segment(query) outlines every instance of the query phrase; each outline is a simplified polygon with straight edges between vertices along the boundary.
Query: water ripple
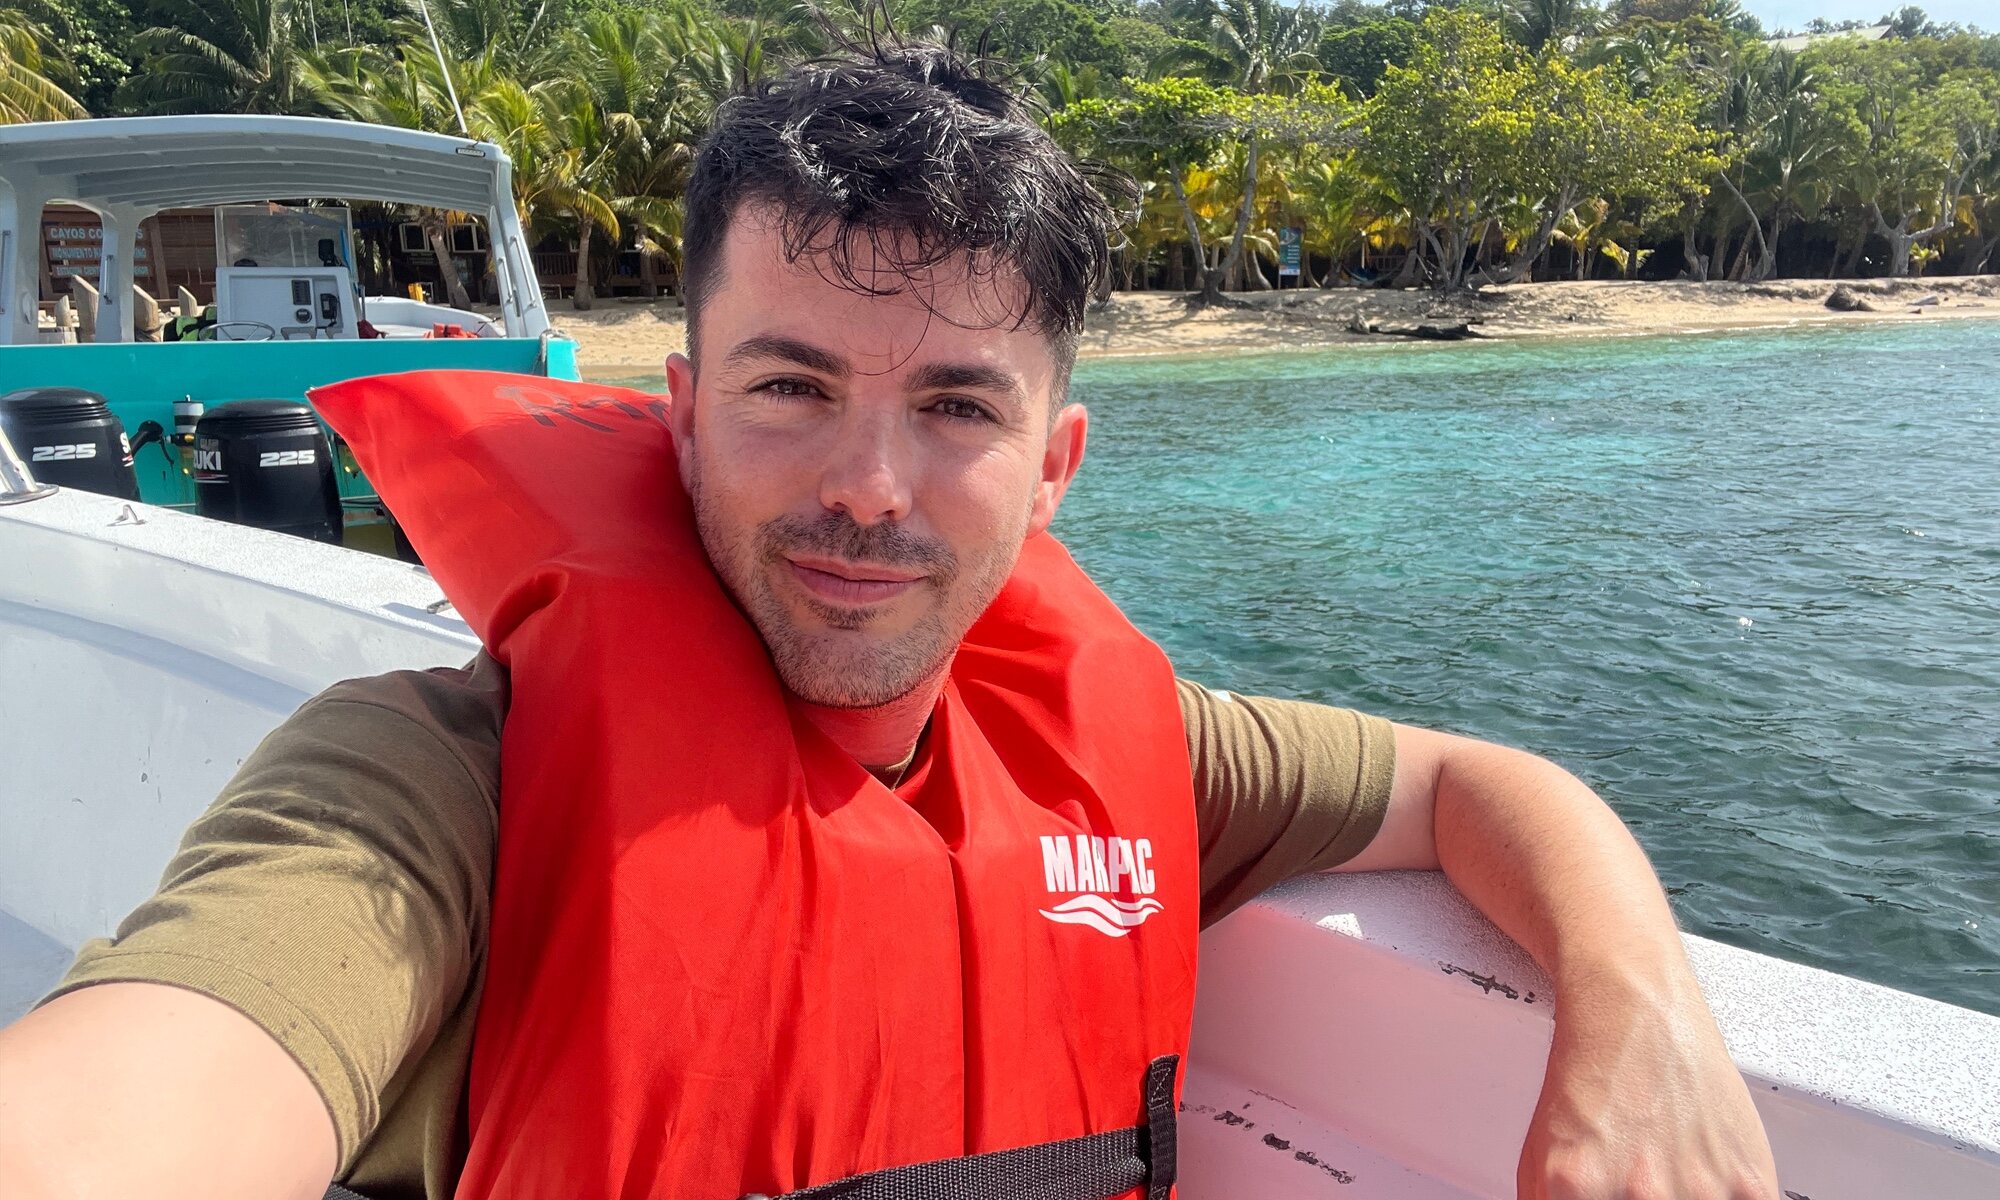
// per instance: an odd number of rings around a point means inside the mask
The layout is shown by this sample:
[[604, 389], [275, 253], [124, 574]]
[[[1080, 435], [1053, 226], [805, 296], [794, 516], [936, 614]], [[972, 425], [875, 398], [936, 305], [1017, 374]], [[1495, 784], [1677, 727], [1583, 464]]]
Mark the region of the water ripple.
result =
[[1559, 343], [1418, 347], [1247, 358], [1085, 363], [1073, 391], [1094, 410], [1091, 456], [1057, 526], [1082, 561], [1189, 676], [1232, 687], [1353, 705], [1413, 723], [1468, 732], [1548, 753], [1598, 787], [1634, 827], [1661, 872], [1685, 927], [1712, 937], [2000, 1014], [2000, 329], [1960, 321], [1947, 325]]

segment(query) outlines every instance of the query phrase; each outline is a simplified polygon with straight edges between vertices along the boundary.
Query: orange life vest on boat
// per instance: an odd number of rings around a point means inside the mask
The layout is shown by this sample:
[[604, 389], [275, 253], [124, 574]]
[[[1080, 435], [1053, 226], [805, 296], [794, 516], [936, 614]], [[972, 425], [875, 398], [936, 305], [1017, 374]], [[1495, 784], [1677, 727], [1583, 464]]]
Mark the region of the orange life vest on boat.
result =
[[[1195, 985], [1199, 861], [1185, 735], [1169, 664], [1046, 534], [1028, 542], [1013, 576], [961, 646], [910, 779], [891, 790], [839, 749], [787, 700], [760, 639], [710, 571], [677, 473], [663, 399], [628, 390], [479, 372], [416, 372], [317, 388], [310, 398], [349, 444], [444, 590], [511, 677], [489, 960], [469, 1079], [470, 1148], [459, 1196], [717, 1200], [790, 1191], [866, 1172], [1144, 1125], [1139, 1084], [1151, 1063], [1184, 1052]], [[1153, 1072], [1151, 1101], [1171, 1118], [1173, 1079]]]

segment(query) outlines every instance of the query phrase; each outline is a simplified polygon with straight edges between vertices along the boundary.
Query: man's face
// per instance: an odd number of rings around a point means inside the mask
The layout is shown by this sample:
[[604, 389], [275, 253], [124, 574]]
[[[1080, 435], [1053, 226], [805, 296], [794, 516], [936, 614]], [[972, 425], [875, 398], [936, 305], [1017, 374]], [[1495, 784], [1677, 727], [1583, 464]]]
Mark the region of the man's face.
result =
[[856, 249], [855, 273], [889, 296], [864, 295], [839, 285], [823, 260], [786, 261], [771, 211], [747, 204], [733, 219], [699, 322], [698, 371], [680, 355], [667, 362], [682, 477], [693, 498], [700, 536], [718, 575], [759, 630], [788, 689], [810, 703], [843, 708], [873, 707], [898, 699], [936, 676], [1007, 578], [1027, 537], [1047, 527], [1082, 456], [1086, 419], [1081, 407], [1052, 415], [1057, 364], [1045, 336], [1008, 319], [1023, 303], [1019, 276], [1005, 269], [974, 276], [962, 264], [915, 279], [884, 272], [871, 280], [866, 247]]

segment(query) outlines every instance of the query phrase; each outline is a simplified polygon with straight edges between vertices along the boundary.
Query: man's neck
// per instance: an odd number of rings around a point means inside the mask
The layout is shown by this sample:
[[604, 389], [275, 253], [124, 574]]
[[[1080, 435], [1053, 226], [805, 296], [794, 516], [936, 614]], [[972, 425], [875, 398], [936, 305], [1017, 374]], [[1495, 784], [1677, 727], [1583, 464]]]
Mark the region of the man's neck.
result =
[[812, 722], [857, 762], [875, 772], [906, 762], [914, 751], [930, 717], [945, 680], [944, 671], [898, 698], [882, 705], [866, 708], [835, 708], [797, 701]]

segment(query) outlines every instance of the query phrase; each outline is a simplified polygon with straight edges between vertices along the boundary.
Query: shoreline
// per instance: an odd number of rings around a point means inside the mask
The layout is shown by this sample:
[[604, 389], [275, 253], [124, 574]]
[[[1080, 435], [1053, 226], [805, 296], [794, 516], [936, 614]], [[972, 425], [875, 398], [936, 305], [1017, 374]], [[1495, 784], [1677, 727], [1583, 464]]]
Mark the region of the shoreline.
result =
[[[1307, 351], [1349, 346], [1430, 344], [1419, 339], [1356, 331], [1366, 325], [1469, 324], [1477, 341], [1712, 334], [1855, 324], [1874, 326], [1922, 321], [2000, 318], [2000, 274], [1907, 280], [1776, 280], [1758, 284], [1669, 282], [1567, 281], [1507, 285], [1449, 297], [1425, 290], [1307, 289], [1231, 295], [1232, 305], [1194, 309], [1186, 293], [1115, 293], [1108, 305], [1089, 314], [1078, 348], [1078, 360]], [[561, 300], [549, 301], [553, 327], [578, 343], [578, 364], [587, 379], [659, 377], [663, 358], [684, 348], [683, 311], [672, 298], [653, 301], [602, 299], [591, 312], [571, 312]], [[1826, 307], [1826, 297], [1838, 286], [1872, 306], [1872, 311], [1837, 311]]]

